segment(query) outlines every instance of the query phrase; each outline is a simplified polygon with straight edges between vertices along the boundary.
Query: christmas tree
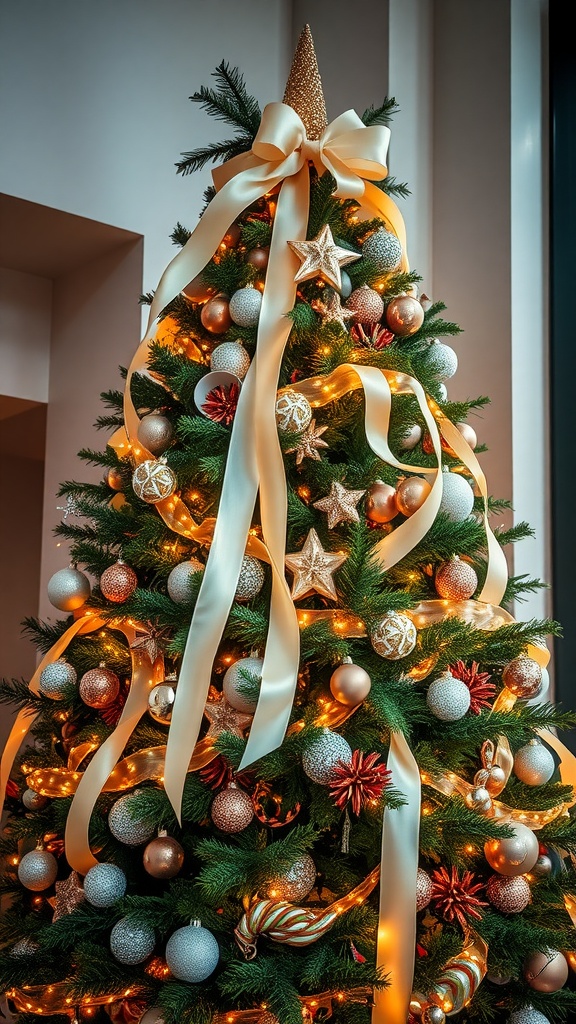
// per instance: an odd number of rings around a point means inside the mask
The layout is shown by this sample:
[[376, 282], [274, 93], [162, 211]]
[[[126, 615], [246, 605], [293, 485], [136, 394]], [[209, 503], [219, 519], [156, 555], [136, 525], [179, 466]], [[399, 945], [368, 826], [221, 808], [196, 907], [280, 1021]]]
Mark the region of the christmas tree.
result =
[[3, 681], [0, 696], [20, 709], [1, 764], [7, 814], [3, 837], [1, 986], [18, 1021], [82, 1021], [295, 1024], [331, 1018], [335, 1024], [439, 1024], [454, 1013], [463, 1021], [539, 1024], [573, 1019], [576, 997], [568, 975], [576, 957], [574, 761], [556, 733], [576, 723], [576, 716], [540, 699], [548, 658], [546, 638], [560, 631], [555, 621], [517, 621], [509, 609], [540, 581], [507, 577], [503, 548], [530, 535], [527, 523], [492, 531], [489, 518], [507, 503], [490, 495], [477, 456], [482, 450], [468, 419], [487, 399], [450, 402], [445, 383], [457, 370], [456, 353], [444, 339], [460, 331], [422, 291], [419, 275], [410, 269], [399, 206], [407, 187], [387, 175], [386, 152], [395, 102], [343, 114], [328, 126], [311, 36], [303, 30], [283, 101], [260, 110], [238, 70], [224, 63], [192, 99], [236, 130], [233, 139], [184, 154], [177, 170], [186, 175], [214, 162], [214, 182], [195, 230], [176, 225], [172, 240], [181, 248], [151, 295], [149, 329], [124, 375], [123, 389], [104, 393], [105, 450], [79, 452], [82, 459], [105, 469], [101, 484], [63, 483], [68, 512], [56, 533], [70, 544], [70, 563], [49, 580], [49, 599], [67, 617], [25, 625], [43, 656], [31, 682]]

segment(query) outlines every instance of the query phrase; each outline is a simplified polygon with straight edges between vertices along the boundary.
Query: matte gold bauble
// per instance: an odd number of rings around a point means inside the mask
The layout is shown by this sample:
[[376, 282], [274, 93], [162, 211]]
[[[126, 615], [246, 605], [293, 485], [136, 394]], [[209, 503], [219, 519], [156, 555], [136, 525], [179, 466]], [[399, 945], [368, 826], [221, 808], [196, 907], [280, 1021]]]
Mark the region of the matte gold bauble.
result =
[[184, 861], [184, 851], [180, 843], [163, 831], [154, 839], [149, 842], [143, 853], [143, 865], [148, 874], [157, 879], [167, 879], [175, 877], [182, 868]]
[[406, 478], [399, 483], [396, 492], [396, 501], [398, 509], [403, 515], [409, 517], [415, 513], [422, 505], [430, 493], [431, 486], [426, 479], [416, 476]]
[[393, 333], [401, 337], [407, 337], [417, 332], [422, 325], [424, 318], [424, 311], [420, 302], [416, 298], [406, 295], [401, 295], [391, 300], [386, 311], [386, 318], [388, 326]]
[[117, 467], [110, 467], [107, 472], [105, 480], [109, 487], [113, 490], [118, 492], [123, 490], [123, 486], [124, 484], [121, 472]]
[[361, 667], [352, 663], [351, 659], [347, 658], [333, 673], [330, 680], [330, 690], [337, 701], [347, 706], [356, 707], [367, 697], [371, 687], [371, 679], [367, 672]]
[[515, 822], [510, 822], [506, 824], [514, 830], [514, 836], [506, 839], [491, 839], [484, 844], [484, 854], [491, 867], [500, 874], [508, 876], [515, 876], [527, 873], [534, 867], [539, 855], [539, 843], [534, 833], [525, 825]]
[[171, 445], [174, 437], [174, 430], [171, 421], [166, 417], [158, 413], [151, 413], [144, 416], [140, 421], [137, 432], [138, 439], [143, 446], [151, 453], [158, 456], [164, 453]]
[[505, 686], [517, 697], [525, 699], [537, 696], [542, 686], [542, 670], [536, 661], [522, 654], [507, 664], [502, 673], [502, 680]]
[[372, 522], [378, 524], [384, 524], [389, 522], [397, 515], [398, 511], [395, 488], [381, 481], [376, 481], [369, 489], [367, 493], [365, 509], [367, 518]]
[[229, 310], [229, 302], [228, 297], [222, 294], [218, 294], [206, 302], [201, 311], [201, 322], [205, 329], [214, 334], [221, 334], [227, 331], [230, 327], [232, 323]]
[[108, 600], [114, 603], [123, 603], [133, 594], [137, 587], [138, 583], [138, 579], [134, 570], [120, 558], [117, 562], [107, 568], [102, 574], [100, 581], [100, 589], [103, 596]]
[[560, 990], [566, 983], [569, 971], [568, 963], [562, 952], [550, 948], [532, 953], [524, 963], [524, 978], [529, 986], [536, 991], [544, 993], [552, 993]]
[[120, 686], [120, 681], [117, 675], [111, 670], [106, 668], [105, 663], [101, 661], [100, 666], [84, 673], [79, 684], [79, 694], [83, 702], [92, 708], [102, 708], [113, 702], [117, 697]]
[[269, 249], [262, 247], [256, 247], [247, 254], [246, 261], [258, 270], [263, 270], [267, 268], [269, 257]]

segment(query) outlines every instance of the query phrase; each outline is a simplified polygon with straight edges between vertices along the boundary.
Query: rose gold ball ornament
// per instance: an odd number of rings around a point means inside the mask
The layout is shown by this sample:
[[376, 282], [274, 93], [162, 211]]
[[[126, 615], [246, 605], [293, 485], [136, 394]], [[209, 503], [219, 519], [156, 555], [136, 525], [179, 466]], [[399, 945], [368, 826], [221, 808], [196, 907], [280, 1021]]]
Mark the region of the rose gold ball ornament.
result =
[[413, 424], [406, 429], [407, 431], [400, 442], [399, 446], [401, 450], [412, 450], [418, 443], [421, 439], [422, 435], [422, 430], [419, 424]]
[[243, 558], [238, 581], [235, 593], [235, 600], [241, 602], [252, 600], [260, 591], [263, 585], [265, 578], [264, 568], [261, 562], [252, 555], [246, 554]]
[[431, 487], [427, 480], [421, 477], [415, 476], [402, 479], [396, 488], [396, 501], [398, 509], [404, 516], [409, 517], [415, 513], [422, 505], [430, 493]]
[[374, 649], [379, 655], [387, 660], [399, 660], [412, 652], [416, 644], [417, 634], [416, 628], [411, 618], [404, 614], [394, 611], [389, 611], [380, 621], [371, 633], [371, 642]]
[[502, 673], [502, 680], [504, 684], [517, 698], [531, 698], [537, 696], [540, 691], [542, 683], [542, 670], [537, 662], [527, 656], [521, 655], [514, 659], [506, 665]]
[[531, 892], [529, 884], [524, 875], [512, 876], [508, 877], [497, 874], [491, 877], [487, 884], [487, 895], [490, 902], [495, 908], [503, 913], [509, 914], [520, 913], [528, 906], [531, 898]]
[[218, 793], [212, 804], [210, 813], [213, 823], [222, 831], [231, 834], [243, 831], [250, 823], [254, 815], [254, 810], [251, 798], [245, 791], [239, 789], [235, 783], [230, 783], [227, 788]]
[[250, 366], [250, 356], [246, 350], [240, 342], [223, 342], [215, 347], [211, 354], [210, 361], [211, 370], [215, 372], [228, 372], [243, 380]]
[[528, 985], [536, 991], [544, 993], [552, 993], [561, 989], [567, 982], [569, 970], [568, 963], [563, 953], [558, 950], [548, 948], [534, 952], [525, 961], [523, 975]]
[[167, 879], [175, 877], [182, 868], [184, 861], [184, 850], [178, 841], [168, 835], [166, 831], [162, 830], [155, 839], [151, 840], [145, 848], [143, 855], [143, 865], [148, 874], [157, 879]]
[[226, 295], [221, 293], [208, 300], [202, 308], [200, 317], [203, 327], [212, 334], [221, 334], [227, 331], [231, 327], [232, 323], [229, 308], [229, 301]]
[[276, 419], [279, 430], [284, 433], [302, 433], [309, 425], [312, 418], [312, 409], [306, 397], [295, 391], [289, 390], [280, 393], [277, 398], [275, 407]]
[[368, 490], [365, 504], [366, 516], [372, 522], [378, 524], [384, 524], [390, 522], [398, 513], [395, 488], [387, 484], [382, 481], [378, 480]]
[[304, 853], [294, 861], [288, 869], [271, 880], [268, 886], [266, 895], [270, 899], [283, 900], [295, 903], [305, 899], [309, 895], [315, 884], [317, 872], [313, 859], [308, 853]]
[[47, 595], [51, 604], [60, 610], [70, 612], [84, 605], [90, 594], [90, 582], [85, 575], [72, 564], [66, 568], [59, 570], [51, 576], [47, 586]]
[[353, 291], [346, 302], [346, 308], [354, 312], [357, 320], [364, 324], [374, 324], [379, 322], [383, 316], [384, 308], [384, 303], [379, 293], [365, 284]]
[[467, 600], [472, 597], [478, 586], [477, 574], [471, 565], [457, 556], [453, 556], [450, 560], [441, 564], [436, 573], [435, 580], [436, 590], [440, 597], [448, 600], [457, 601]]
[[476, 448], [478, 442], [476, 433], [472, 426], [466, 422], [459, 422], [455, 424], [464, 439], [472, 449]]
[[102, 574], [100, 581], [100, 589], [104, 597], [108, 600], [114, 603], [123, 603], [131, 597], [138, 585], [138, 579], [134, 570], [120, 558], [117, 562], [107, 568]]
[[421, 868], [418, 868], [416, 882], [416, 910], [421, 911], [429, 905], [433, 891], [433, 883], [428, 873]]
[[258, 270], [265, 270], [268, 264], [269, 258], [269, 249], [265, 247], [256, 247], [248, 252], [245, 261]]
[[174, 429], [170, 420], [166, 417], [158, 413], [151, 413], [144, 416], [140, 421], [137, 432], [138, 439], [143, 446], [148, 451], [154, 455], [162, 455], [170, 446], [174, 438]]
[[191, 302], [196, 303], [205, 302], [215, 293], [215, 288], [207, 284], [204, 280], [202, 274], [199, 274], [190, 281], [182, 290], [181, 294]]
[[534, 833], [525, 825], [515, 822], [511, 822], [506, 824], [515, 831], [513, 837], [504, 839], [492, 839], [487, 841], [484, 846], [484, 854], [492, 869], [502, 875], [515, 876], [527, 873], [534, 867], [539, 855], [539, 843]]
[[367, 672], [359, 666], [352, 663], [351, 658], [345, 658], [342, 664], [335, 669], [330, 679], [330, 690], [335, 699], [346, 706], [356, 707], [366, 698], [370, 691], [371, 685], [371, 679]]
[[177, 485], [177, 480], [174, 473], [162, 458], [155, 460], [146, 460], [138, 465], [132, 476], [132, 486], [137, 497], [149, 504], [155, 504], [172, 495]]
[[117, 467], [110, 467], [106, 474], [105, 480], [108, 486], [113, 490], [119, 492], [123, 490], [124, 483], [122, 475], [120, 471]]
[[117, 675], [111, 670], [106, 668], [105, 663], [101, 662], [98, 668], [91, 669], [82, 675], [79, 685], [79, 694], [84, 703], [93, 708], [101, 708], [105, 707], [116, 699], [120, 686], [120, 681]]
[[386, 319], [389, 329], [396, 335], [400, 337], [411, 336], [419, 330], [424, 320], [424, 311], [420, 302], [416, 298], [406, 295], [402, 295], [392, 299], [386, 310]]

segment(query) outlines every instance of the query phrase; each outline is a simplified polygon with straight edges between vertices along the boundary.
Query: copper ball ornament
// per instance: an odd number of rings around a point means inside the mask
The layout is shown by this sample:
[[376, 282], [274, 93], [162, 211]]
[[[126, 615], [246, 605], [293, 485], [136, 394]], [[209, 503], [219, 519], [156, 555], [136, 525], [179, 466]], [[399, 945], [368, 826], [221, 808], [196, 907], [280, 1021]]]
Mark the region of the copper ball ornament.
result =
[[316, 879], [317, 872], [313, 859], [308, 853], [304, 853], [296, 859], [290, 867], [270, 881], [266, 891], [267, 898], [297, 903], [305, 899], [313, 889]]
[[114, 701], [118, 695], [120, 687], [120, 681], [115, 672], [106, 668], [105, 663], [101, 662], [99, 667], [89, 670], [81, 677], [79, 685], [79, 694], [83, 702], [87, 705], [94, 708], [103, 708]]
[[302, 433], [309, 425], [312, 418], [312, 408], [304, 395], [292, 390], [288, 390], [280, 393], [277, 398], [275, 408], [276, 420], [279, 430], [284, 433]]
[[496, 796], [501, 793], [506, 784], [507, 778], [504, 769], [498, 764], [493, 764], [490, 768], [486, 769], [485, 776], [483, 784], [491, 796]]
[[137, 497], [149, 504], [155, 504], [172, 495], [177, 485], [177, 480], [175, 474], [162, 459], [158, 460], [146, 460], [137, 466], [132, 476], [132, 487]]
[[157, 413], [151, 413], [144, 416], [140, 421], [137, 431], [138, 440], [148, 452], [154, 455], [162, 455], [170, 446], [174, 439], [174, 429], [172, 423], [167, 417]]
[[206, 302], [214, 293], [216, 289], [212, 286], [206, 283], [201, 273], [197, 275], [182, 289], [181, 293], [189, 302], [196, 303]]
[[386, 310], [386, 319], [389, 329], [396, 335], [400, 337], [409, 337], [418, 331], [422, 325], [424, 318], [424, 311], [418, 299], [408, 295], [401, 295], [391, 300]]
[[249, 251], [246, 257], [246, 262], [258, 270], [265, 270], [268, 264], [269, 258], [269, 249], [265, 247], [256, 247]]
[[153, 720], [162, 725], [169, 725], [171, 721], [176, 692], [175, 686], [170, 681], [167, 680], [154, 686], [150, 691], [148, 698], [148, 711]]
[[105, 480], [108, 486], [113, 490], [119, 492], [123, 490], [124, 482], [121, 471], [116, 467], [110, 467], [106, 474]]
[[549, 948], [543, 950], [536, 951], [527, 958], [524, 965], [523, 976], [528, 985], [536, 991], [543, 993], [552, 993], [560, 990], [565, 984], [568, 978], [569, 968], [567, 960], [561, 951]]
[[471, 565], [457, 556], [453, 556], [450, 560], [441, 564], [438, 569], [435, 576], [435, 585], [438, 595], [442, 598], [454, 601], [468, 600], [476, 591], [478, 584], [477, 574]]
[[58, 865], [55, 857], [48, 851], [41, 849], [35, 849], [25, 854], [21, 859], [18, 866], [18, 879], [23, 886], [32, 892], [40, 892], [50, 887], [56, 879], [58, 871]]
[[516, 697], [524, 699], [537, 696], [542, 686], [542, 671], [538, 663], [528, 656], [520, 655], [505, 666], [502, 673], [502, 680], [504, 684]]
[[213, 349], [210, 359], [210, 367], [212, 372], [227, 372], [232, 374], [242, 381], [247, 373], [251, 362], [249, 354], [240, 342], [222, 342]]
[[503, 913], [510, 914], [521, 913], [529, 904], [531, 897], [531, 891], [527, 880], [524, 875], [510, 876], [504, 876], [497, 874], [491, 877], [487, 884], [487, 895], [490, 902], [495, 908]]
[[47, 586], [47, 595], [51, 604], [59, 610], [70, 612], [82, 607], [90, 595], [91, 589], [89, 580], [84, 573], [77, 569], [73, 564], [66, 568], [59, 570], [51, 576]]
[[357, 707], [368, 695], [371, 688], [371, 679], [367, 672], [360, 666], [353, 664], [349, 657], [339, 666], [335, 669], [330, 679], [330, 690], [335, 699], [346, 706]]
[[222, 247], [233, 248], [237, 245], [241, 237], [241, 227], [238, 223], [234, 222], [230, 226], [223, 237], [221, 245]]
[[143, 855], [143, 865], [147, 873], [157, 879], [167, 879], [175, 877], [180, 871], [184, 862], [184, 851], [179, 842], [163, 831], [155, 839], [151, 840], [145, 848]]
[[354, 312], [356, 318], [360, 323], [367, 324], [375, 324], [381, 321], [384, 310], [384, 304], [381, 295], [375, 290], [364, 284], [352, 292], [346, 302], [346, 308]]
[[530, 872], [539, 857], [539, 843], [534, 833], [527, 826], [517, 822], [511, 822], [506, 824], [515, 831], [513, 837], [502, 839], [492, 839], [487, 841], [484, 846], [484, 854], [492, 869], [502, 875], [517, 876]]
[[120, 558], [117, 562], [107, 568], [100, 577], [100, 589], [103, 597], [114, 603], [123, 603], [131, 597], [138, 585], [138, 578], [136, 572]]
[[554, 757], [545, 745], [541, 743], [539, 739], [534, 738], [517, 751], [514, 758], [513, 771], [517, 778], [525, 784], [531, 786], [542, 786], [550, 780], [556, 768]]
[[244, 791], [238, 788], [235, 783], [230, 783], [227, 788], [221, 791], [213, 800], [210, 812], [212, 820], [218, 829], [229, 834], [233, 834], [243, 831], [251, 822], [254, 816], [254, 808], [250, 796]]
[[372, 631], [370, 637], [372, 645], [376, 653], [387, 660], [398, 660], [405, 657], [411, 653], [416, 645], [417, 633], [415, 625], [410, 617], [400, 612], [390, 611], [382, 618]]
[[369, 489], [365, 501], [366, 516], [372, 522], [378, 524], [384, 524], [390, 522], [398, 513], [395, 488], [378, 479]]
[[429, 905], [433, 892], [433, 883], [431, 878], [425, 870], [419, 867], [417, 872], [416, 883], [416, 909], [418, 913]]
[[222, 294], [218, 294], [207, 301], [202, 308], [200, 316], [201, 322], [204, 328], [211, 333], [216, 334], [221, 334], [226, 332], [232, 325], [232, 320], [230, 314], [228, 297]]
[[264, 583], [265, 577], [264, 569], [262, 563], [252, 555], [246, 554], [243, 558], [238, 581], [235, 592], [234, 599], [239, 602], [243, 602], [251, 600], [259, 593]]
[[404, 516], [409, 517], [413, 515], [423, 504], [429, 495], [431, 490], [431, 485], [424, 477], [415, 476], [406, 478], [400, 481], [396, 489], [396, 501], [398, 509]]

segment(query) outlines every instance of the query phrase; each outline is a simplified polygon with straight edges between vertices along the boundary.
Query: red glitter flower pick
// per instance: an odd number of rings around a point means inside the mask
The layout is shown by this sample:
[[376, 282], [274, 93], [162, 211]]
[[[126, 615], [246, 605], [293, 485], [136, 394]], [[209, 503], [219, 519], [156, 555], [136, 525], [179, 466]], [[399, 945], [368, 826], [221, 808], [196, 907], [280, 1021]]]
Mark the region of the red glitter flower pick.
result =
[[207, 395], [205, 400], [201, 407], [206, 416], [216, 422], [220, 422], [227, 426], [231, 424], [235, 414], [238, 402], [239, 394], [239, 385], [234, 382], [228, 386], [219, 385], [211, 390]]
[[482, 915], [479, 911], [479, 907], [488, 905], [486, 901], [479, 899], [476, 894], [484, 887], [482, 882], [475, 882], [475, 876], [471, 871], [465, 870], [461, 878], [453, 865], [449, 873], [446, 868], [442, 867], [431, 874], [433, 885], [432, 900], [435, 904], [437, 910], [445, 920], [452, 922], [455, 918], [465, 931], [468, 926], [468, 918], [481, 919]]
[[384, 787], [390, 783], [391, 773], [380, 760], [379, 755], [375, 753], [366, 754], [359, 750], [355, 750], [352, 755], [351, 761], [347, 763], [339, 761], [333, 770], [333, 780], [330, 787], [330, 795], [338, 808], [343, 809], [350, 800], [353, 813], [359, 815], [361, 809], [368, 801], [377, 800], [382, 794]]
[[475, 714], [479, 714], [483, 707], [490, 708], [492, 699], [496, 692], [496, 685], [488, 681], [492, 678], [488, 672], [478, 672], [479, 666], [475, 661], [468, 667], [461, 659], [454, 666], [450, 666], [448, 670], [452, 676], [463, 681], [470, 691], [471, 700], [470, 705], [470, 711]]

